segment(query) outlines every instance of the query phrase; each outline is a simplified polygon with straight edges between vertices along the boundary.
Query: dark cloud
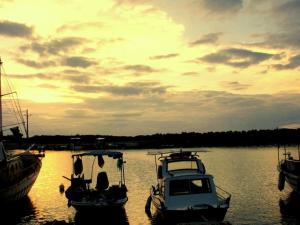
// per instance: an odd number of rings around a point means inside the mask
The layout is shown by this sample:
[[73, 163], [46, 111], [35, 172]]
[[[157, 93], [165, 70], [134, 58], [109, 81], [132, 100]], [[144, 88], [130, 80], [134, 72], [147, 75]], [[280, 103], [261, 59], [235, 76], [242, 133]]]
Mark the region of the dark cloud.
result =
[[295, 69], [299, 67], [300, 67], [300, 55], [295, 55], [297, 56], [292, 57], [289, 59], [289, 63], [285, 64], [277, 64], [273, 65], [273, 69], [274, 68], [278, 70], [286, 70]]
[[27, 66], [35, 68], [45, 68], [50, 66], [54, 66], [57, 64], [53, 61], [48, 61], [34, 60], [18, 59], [17, 58], [17, 62], [18, 62]]
[[298, 0], [293, 0], [285, 2], [283, 1], [282, 0], [283, 3], [275, 8], [273, 13], [276, 15], [276, 18], [282, 20], [280, 21], [282, 25], [290, 27], [295, 27], [296, 25], [299, 29], [300, 21], [299, 22], [300, 9], [300, 1]]
[[78, 119], [89, 118], [94, 117], [92, 113], [91, 114], [88, 110], [82, 109], [70, 109], [65, 111], [65, 117]]
[[62, 65], [72, 67], [76, 67], [85, 68], [89, 67], [93, 65], [97, 65], [98, 64], [97, 62], [85, 57], [65, 57], [62, 62]]
[[51, 84], [49, 84], [43, 83], [45, 84], [41, 84], [37, 86], [41, 88], [53, 89], [57, 89], [59, 87]]
[[81, 85], [73, 86], [73, 90], [80, 92], [93, 93], [98, 93], [105, 92], [113, 95], [120, 96], [127, 96], [148, 95], [160, 95], [166, 93], [168, 87], [164, 86], [162, 86], [158, 83], [154, 82], [133, 82], [122, 86], [114, 85], [84, 85], [86, 86]]
[[159, 72], [160, 70], [155, 69], [151, 67], [150, 66], [137, 64], [138, 65], [127, 65], [122, 68], [125, 70], [126, 70], [134, 72], [136, 74], [148, 73]]
[[30, 37], [33, 33], [33, 28], [21, 23], [12, 22], [8, 21], [0, 21], [0, 35], [14, 37]]
[[223, 64], [238, 68], [246, 68], [252, 65], [255, 65], [260, 63], [261, 62], [271, 58], [278, 55], [276, 55], [267, 53], [255, 52], [250, 50], [233, 48], [228, 48], [230, 49], [225, 49], [215, 53], [210, 54], [198, 59], [209, 63], [222, 64]]
[[190, 43], [190, 46], [194, 46], [204, 44], [213, 44], [217, 42], [219, 38], [222, 34], [223, 33], [210, 33], [205, 35], [199, 39]]
[[10, 77], [16, 79], [26, 79], [24, 80], [31, 79], [35, 79], [33, 78], [42, 79], [51, 80], [59, 78], [57, 74], [35, 73], [37, 74], [25, 74], [27, 75], [21, 74], [23, 75], [10, 74]]
[[231, 81], [233, 82], [227, 81], [223, 81], [225, 82], [221, 82], [221, 86], [225, 88], [226, 88], [237, 91], [242, 90], [244, 90], [250, 87], [252, 85], [247, 84], [243, 84], [237, 81]]
[[[32, 133], [42, 134], [46, 132], [55, 134], [59, 133], [64, 134], [77, 133], [78, 129], [82, 133], [103, 133], [123, 135], [131, 135], [190, 131], [202, 132], [215, 131], [238, 130], [265, 129], [273, 129], [288, 124], [299, 124], [300, 118], [299, 114], [300, 108], [299, 100], [300, 94], [250, 95], [235, 94], [223, 91], [190, 91], [186, 92], [175, 92], [151, 96], [143, 95], [117, 96], [103, 95], [96, 97], [85, 97], [82, 102], [74, 103], [40, 103], [28, 102], [27, 104], [37, 116], [33, 118], [32, 124], [48, 124], [49, 130], [39, 130], [32, 125]], [[65, 123], [72, 124], [72, 126], [60, 126]], [[58, 117], [56, 112], [63, 112]]]
[[29, 80], [33, 79], [50, 80], [61, 80], [70, 81], [73, 83], [81, 83], [79, 84], [85, 83], [83, 84], [89, 83], [90, 79], [90, 76], [91, 75], [80, 72], [72, 74], [66, 74], [63, 72], [59, 72], [61, 73], [40, 73], [23, 75], [17, 75], [11, 74], [10, 77], [16, 79], [20, 79]]
[[158, 55], [150, 57], [150, 59], [155, 59], [153, 60], [159, 59], [157, 60], [161, 59], [165, 59], [177, 57], [179, 54], [177, 53], [173, 53], [169, 54], [163, 55]]
[[209, 11], [213, 13], [220, 14], [235, 13], [242, 9], [243, 7], [243, 0], [202, 0], [202, 5]]
[[20, 49], [25, 51], [30, 50], [37, 53], [42, 56], [47, 55], [45, 54], [57, 55], [62, 52], [66, 53], [78, 46], [79, 46], [85, 42], [86, 42], [86, 40], [82, 38], [72, 37], [66, 37], [68, 38], [58, 39], [54, 39], [50, 41], [46, 42], [42, 42], [36, 41], [32, 42], [31, 45], [22, 46]]
[[255, 35], [256, 38], [260, 38], [263, 39], [250, 45], [254, 46], [260, 46], [270, 48], [275, 48], [282, 49], [286, 48], [295, 49], [299, 49], [300, 43], [300, 28], [298, 32], [295, 28], [295, 30], [286, 31], [286, 32], [275, 33], [269, 34], [271, 33], [265, 34]]
[[279, 49], [288, 48], [295, 49], [299, 50], [300, 42], [300, 22], [299, 18], [300, 12], [300, 0], [290, 0], [288, 1], [278, 1], [274, 2], [273, 6], [268, 13], [272, 20], [272, 27], [277, 29], [277, 31], [273, 31], [272, 33], [266, 33], [259, 36], [264, 39], [260, 42], [253, 44], [255, 45], [259, 45], [267, 47], [276, 48], [281, 48]]
[[191, 71], [189, 72], [185, 72], [180, 75], [187, 76], [195, 76], [200, 74], [197, 72]]
[[141, 112], [127, 112], [129, 113], [123, 112], [125, 113], [116, 113], [112, 114], [112, 117], [121, 118], [125, 118], [132, 117], [134, 118], [139, 117], [143, 115]]

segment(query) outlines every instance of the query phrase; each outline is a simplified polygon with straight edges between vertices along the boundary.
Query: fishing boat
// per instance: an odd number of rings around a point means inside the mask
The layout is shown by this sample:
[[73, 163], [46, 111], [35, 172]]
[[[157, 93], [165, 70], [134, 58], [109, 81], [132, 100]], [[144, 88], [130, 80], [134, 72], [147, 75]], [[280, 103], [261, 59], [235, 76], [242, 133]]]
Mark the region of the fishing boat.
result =
[[[66, 197], [68, 200], [68, 205], [74, 207], [77, 211], [99, 210], [114, 209], [123, 207], [128, 200], [127, 193], [127, 188], [125, 182], [125, 173], [123, 156], [122, 152], [115, 151], [97, 150], [93, 150], [95, 151], [86, 152], [72, 155], [73, 167], [73, 173], [71, 174], [71, 178], [63, 177], [69, 180], [71, 184], [68, 188], [65, 193]], [[104, 169], [104, 165], [105, 163], [104, 158], [111, 158], [117, 161], [117, 169], [119, 170], [120, 176], [119, 183], [110, 185], [107, 173]], [[89, 164], [91, 164], [91, 174], [90, 178], [86, 179], [83, 172], [83, 157], [94, 157], [94, 162]], [[93, 184], [93, 179], [94, 163], [97, 158], [99, 170], [97, 176], [95, 188], [90, 185]]]
[[156, 152], [150, 152], [147, 154], [155, 156], [155, 160], [157, 180], [157, 185], [150, 188], [150, 195], [147, 200], [145, 208], [146, 213], [150, 216], [154, 215], [169, 221], [194, 221], [205, 222], [209, 221], [222, 222], [229, 206], [231, 195], [227, 192], [215, 185], [212, 175], [206, 173], [205, 166], [196, 151], [192, 151], [172, 150], [174, 151]]
[[[291, 152], [288, 152], [286, 146], [284, 145], [282, 146], [278, 145], [278, 163], [277, 168], [279, 172], [278, 184], [278, 188], [281, 192], [285, 187], [285, 182], [289, 184], [289, 185], [296, 193], [300, 194], [300, 147], [298, 144], [297, 151], [298, 152], [297, 156], [291, 154]], [[280, 158], [280, 152], [282, 152], [283, 150], [283, 154], [284, 158]]]
[[[2, 76], [1, 72], [2, 62], [0, 58], [0, 202], [12, 202], [24, 198], [28, 193], [37, 179], [42, 163], [40, 158], [44, 157], [44, 153], [36, 153], [31, 149], [33, 149], [33, 145], [25, 151], [17, 154], [11, 154], [6, 151], [4, 142], [3, 133], [5, 130], [3, 128], [2, 109], [2, 97], [9, 95], [14, 95], [16, 92], [7, 93], [3, 94], [2, 89], [1, 83]], [[13, 128], [9, 128], [13, 133], [15, 137], [20, 138], [23, 136], [20, 132], [19, 128], [15, 123]], [[28, 134], [28, 129], [26, 130], [25, 122], [22, 116], [18, 121], [22, 121], [16, 124], [24, 125], [25, 132]], [[23, 114], [17, 102], [16, 106], [18, 106], [16, 110], [19, 116]], [[18, 101], [14, 99], [15, 102]]]

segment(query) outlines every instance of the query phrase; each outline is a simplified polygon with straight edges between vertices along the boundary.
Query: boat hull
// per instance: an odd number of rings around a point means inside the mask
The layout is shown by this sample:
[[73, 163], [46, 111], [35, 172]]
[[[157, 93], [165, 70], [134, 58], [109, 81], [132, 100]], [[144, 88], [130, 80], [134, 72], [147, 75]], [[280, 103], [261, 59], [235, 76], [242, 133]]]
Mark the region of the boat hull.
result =
[[196, 222], [194, 221], [201, 222], [222, 222], [224, 219], [227, 212], [227, 208], [202, 209], [190, 210], [161, 210], [157, 208], [156, 208], [153, 214], [154, 215], [160, 217], [163, 221], [174, 222]]
[[292, 161], [288, 160], [284, 161], [282, 161], [278, 166], [278, 171], [284, 175], [284, 178], [286, 182], [293, 190], [299, 194], [300, 194], [300, 176], [299, 163], [298, 159], [297, 161], [293, 160]]
[[4, 185], [6, 186], [0, 188], [0, 201], [3, 202], [10, 202], [19, 200], [23, 198], [28, 194], [36, 180], [38, 176], [41, 166], [41, 162], [42, 161], [37, 158], [33, 160], [35, 160], [35, 165], [33, 165], [34, 169], [29, 172], [31, 173], [27, 173], [19, 180], [10, 185]]
[[208, 221], [213, 222], [222, 222], [224, 219], [227, 212], [227, 210], [229, 206], [216, 208], [207, 206], [207, 207], [203, 206], [203, 207], [197, 209], [179, 210], [170, 210], [159, 204], [156, 203], [158, 202], [152, 199], [151, 210], [151, 215], [154, 217], [160, 218], [161, 220], [171, 222], [191, 222], [189, 221], [206, 222]]
[[101, 210], [112, 210], [116, 209], [121, 208], [125, 205], [128, 200], [128, 198], [126, 197], [124, 198], [113, 201], [87, 201], [81, 200], [83, 201], [77, 201], [71, 200], [69, 201], [69, 205], [73, 206], [77, 211], [82, 211]]

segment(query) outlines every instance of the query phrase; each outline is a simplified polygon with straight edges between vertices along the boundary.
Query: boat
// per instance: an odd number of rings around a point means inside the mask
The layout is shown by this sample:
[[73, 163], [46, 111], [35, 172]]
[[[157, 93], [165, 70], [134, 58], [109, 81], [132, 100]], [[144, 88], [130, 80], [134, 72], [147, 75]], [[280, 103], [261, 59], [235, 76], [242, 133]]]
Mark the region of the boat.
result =
[[[73, 173], [71, 174], [71, 178], [63, 177], [69, 180], [71, 183], [67, 190], [66, 189], [65, 195], [68, 200], [68, 206], [72, 206], [78, 211], [101, 210], [108, 210], [120, 208], [124, 206], [128, 200], [127, 193], [127, 188], [125, 182], [125, 171], [124, 166], [123, 153], [118, 151], [94, 150], [95, 151], [86, 152], [72, 155], [73, 167]], [[108, 177], [104, 167], [104, 158], [108, 157], [112, 158], [117, 161], [117, 167], [119, 171], [120, 175], [120, 179], [118, 184], [112, 184], [111, 186]], [[93, 182], [94, 161], [91, 165], [91, 178], [86, 179], [83, 172], [83, 157], [94, 157], [95, 161], [97, 157], [99, 171], [97, 175], [96, 183], [95, 187], [91, 187]]]
[[[294, 191], [299, 194], [300, 194], [300, 148], [299, 144], [297, 148], [298, 154], [298, 156], [295, 156], [290, 153], [292, 152], [288, 152], [287, 149], [286, 145], [278, 145], [278, 160], [277, 169], [279, 173], [278, 184], [278, 188], [281, 192], [285, 187], [285, 183], [287, 183], [292, 189]], [[280, 152], [282, 152], [283, 150], [283, 158], [280, 157]]]
[[150, 188], [150, 193], [145, 206], [145, 211], [149, 217], [156, 217], [163, 221], [180, 221], [185, 222], [189, 221], [208, 222], [206, 221], [222, 222], [229, 207], [231, 196], [229, 193], [215, 185], [212, 175], [207, 174], [205, 167], [201, 159], [199, 158], [198, 151], [171, 150], [169, 151], [148, 152], [149, 155], [154, 155], [155, 157], [156, 172], [157, 178], [157, 185]]
[[[0, 57], [0, 202], [13, 202], [24, 198], [29, 192], [35, 182], [37, 178], [42, 165], [41, 158], [45, 156], [43, 152], [36, 153], [32, 150], [35, 145], [30, 146], [27, 150], [17, 154], [11, 154], [6, 151], [5, 146], [3, 134], [4, 131], [2, 121], [2, 97], [6, 95], [14, 94], [15, 92], [4, 94], [2, 93], [1, 78], [1, 70], [2, 62]], [[22, 137], [18, 126], [10, 128], [13, 133], [15, 137], [20, 138]], [[22, 115], [20, 108], [18, 108], [19, 115]], [[20, 123], [24, 126], [24, 121]], [[27, 135], [29, 130], [26, 130]]]

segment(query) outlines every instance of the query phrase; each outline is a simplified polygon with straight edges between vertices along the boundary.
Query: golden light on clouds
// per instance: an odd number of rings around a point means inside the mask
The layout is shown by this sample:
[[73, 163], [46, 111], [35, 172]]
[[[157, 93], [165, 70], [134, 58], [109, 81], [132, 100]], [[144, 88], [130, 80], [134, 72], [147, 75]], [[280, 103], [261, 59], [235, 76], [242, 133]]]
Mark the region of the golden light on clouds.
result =
[[[93, 133], [130, 135], [143, 133], [245, 129], [275, 128], [282, 123], [298, 123], [300, 119], [294, 112], [300, 109], [299, 94], [299, 78], [300, 58], [299, 53], [300, 35], [294, 31], [300, 28], [297, 18], [288, 18], [288, 1], [270, 0], [262, 2], [251, 0], [232, 1], [228, 5], [222, 0], [216, 0], [217, 4], [212, 4], [209, 0], [165, 1], [148, 0], [144, 1], [116, 1], [112, 0], [98, 1], [27, 1], [15, 0], [2, 3], [0, 9], [1, 16], [0, 27], [1, 44], [0, 50], [6, 74], [10, 77], [29, 111], [34, 111], [32, 134], [49, 133]], [[48, 130], [40, 130], [38, 123], [48, 123], [54, 127], [66, 120], [72, 126]], [[270, 121], [263, 122], [265, 115], [254, 110], [270, 113]], [[287, 108], [283, 118], [277, 111], [283, 105]], [[300, 4], [293, 0], [295, 10], [300, 12]], [[278, 93], [286, 97], [284, 103]], [[249, 104], [253, 104], [250, 111]]]

